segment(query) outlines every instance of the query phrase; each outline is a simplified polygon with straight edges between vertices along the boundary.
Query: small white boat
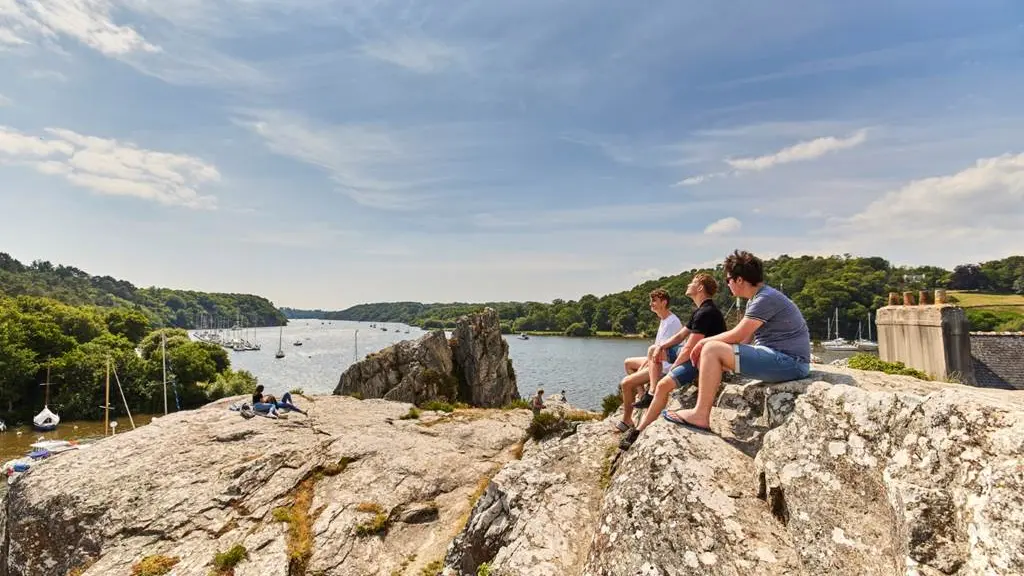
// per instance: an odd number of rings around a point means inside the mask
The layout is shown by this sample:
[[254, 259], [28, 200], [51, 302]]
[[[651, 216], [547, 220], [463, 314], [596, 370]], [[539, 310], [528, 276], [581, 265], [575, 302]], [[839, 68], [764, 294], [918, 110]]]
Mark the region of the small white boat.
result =
[[57, 454], [81, 448], [78, 443], [62, 440], [45, 440], [30, 444], [31, 448], [38, 450], [45, 450], [52, 454]]
[[869, 311], [868, 316], [868, 338], [866, 339], [861, 338], [860, 324], [858, 328], [858, 337], [855, 343], [858, 350], [865, 351], [878, 351], [879, 347], [878, 342], [873, 340], [871, 334], [871, 315]]
[[524, 332], [518, 336], [518, 339], [523, 340], [527, 340], [529, 339], [529, 335], [528, 335]]
[[835, 338], [821, 342], [822, 347], [831, 351], [858, 351], [857, 345], [839, 336], [838, 321], [838, 307], [835, 310], [835, 319], [834, 324], [830, 324], [829, 336], [831, 336], [831, 326], [834, 326], [835, 330]]
[[52, 431], [56, 429], [60, 422], [60, 417], [56, 414], [49, 410], [45, 405], [43, 410], [33, 418], [33, 426], [35, 430], [43, 432]]

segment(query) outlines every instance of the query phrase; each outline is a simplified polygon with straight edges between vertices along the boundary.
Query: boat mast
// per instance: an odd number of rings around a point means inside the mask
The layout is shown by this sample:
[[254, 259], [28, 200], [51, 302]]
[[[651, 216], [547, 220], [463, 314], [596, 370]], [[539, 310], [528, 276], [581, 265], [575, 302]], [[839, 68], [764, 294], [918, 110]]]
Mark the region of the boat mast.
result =
[[45, 391], [44, 408], [48, 408], [49, 397], [50, 383], [50, 366], [48, 363], [47, 368], [47, 376], [45, 384], [44, 382]]
[[163, 384], [164, 412], [166, 416], [168, 413], [167, 388], [167, 380], [166, 347], [166, 332], [161, 331], [162, 362]]
[[109, 406], [110, 386], [110, 360], [107, 356], [106, 367], [105, 396], [104, 412], [105, 418], [104, 417], [105, 429], [105, 435], [109, 435], [109, 412], [110, 404]]

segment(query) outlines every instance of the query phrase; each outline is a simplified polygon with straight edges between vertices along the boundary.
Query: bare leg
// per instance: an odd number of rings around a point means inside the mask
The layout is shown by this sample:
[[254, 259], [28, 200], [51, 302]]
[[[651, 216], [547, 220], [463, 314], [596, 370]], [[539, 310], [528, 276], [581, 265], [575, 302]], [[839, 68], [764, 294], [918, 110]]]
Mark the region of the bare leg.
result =
[[635, 373], [643, 367], [647, 360], [647, 357], [631, 357], [625, 359], [624, 363], [625, 373], [628, 375]]
[[622, 421], [626, 424], [631, 426], [635, 424], [632, 419], [633, 407], [637, 391], [641, 388], [648, 379], [646, 371], [641, 370], [623, 378], [620, 384], [622, 393], [624, 413]]
[[663, 375], [663, 368], [661, 358], [653, 358], [650, 363], [648, 369], [649, 380], [647, 390], [647, 392], [653, 394], [659, 381]]
[[698, 394], [696, 406], [690, 410], [680, 410], [675, 413], [676, 416], [695, 426], [708, 427], [710, 423], [710, 416], [716, 394], [721, 383], [722, 375], [725, 370], [734, 370], [735, 361], [731, 344], [718, 341], [710, 341], [702, 349], [699, 363]]
[[675, 380], [670, 376], [664, 376], [657, 384], [655, 389], [654, 398], [651, 405], [645, 413], [641, 423], [637, 428], [638, 431], [642, 432], [658, 418], [662, 410], [667, 406], [669, 397], [676, 384]]

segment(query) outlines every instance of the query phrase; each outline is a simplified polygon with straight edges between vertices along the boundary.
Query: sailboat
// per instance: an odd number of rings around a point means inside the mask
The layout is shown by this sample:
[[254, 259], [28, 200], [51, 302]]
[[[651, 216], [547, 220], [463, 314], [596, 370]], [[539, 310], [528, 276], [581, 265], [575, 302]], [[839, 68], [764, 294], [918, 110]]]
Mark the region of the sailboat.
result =
[[33, 425], [35, 430], [43, 432], [52, 431], [56, 429], [60, 422], [60, 417], [48, 409], [50, 380], [50, 369], [48, 365], [47, 370], [47, 377], [46, 382], [41, 385], [45, 387], [45, 397], [43, 410], [33, 418]]
[[835, 310], [835, 317], [834, 321], [835, 331], [835, 338], [822, 342], [822, 347], [831, 351], [855, 351], [858, 349], [856, 344], [850, 342], [844, 338], [839, 336], [839, 327], [838, 306]]
[[868, 338], [863, 340], [860, 336], [860, 331], [858, 331], [858, 338], [855, 343], [858, 350], [865, 351], [877, 351], [879, 348], [878, 342], [872, 339], [871, 330], [871, 313], [868, 312], [867, 322], [868, 328]]
[[280, 359], [285, 357], [285, 353], [283, 351], [283, 346], [282, 348], [283, 340], [283, 326], [281, 326], [279, 336], [279, 346], [278, 350], [275, 354], [275, 358]]

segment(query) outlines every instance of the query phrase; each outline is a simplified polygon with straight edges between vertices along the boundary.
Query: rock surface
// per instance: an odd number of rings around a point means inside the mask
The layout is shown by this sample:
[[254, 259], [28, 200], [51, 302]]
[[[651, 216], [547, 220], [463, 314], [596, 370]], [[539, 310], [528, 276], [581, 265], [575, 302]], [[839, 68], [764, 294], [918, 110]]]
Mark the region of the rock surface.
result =
[[[779, 384], [729, 383], [722, 388], [712, 418], [712, 433], [700, 433], [657, 420], [627, 452], [619, 452], [611, 419], [579, 424], [538, 442], [521, 443], [531, 416], [527, 410], [459, 410], [449, 416], [424, 411], [419, 420], [401, 420], [410, 404], [332, 396], [312, 399], [310, 419], [294, 414], [288, 420], [243, 419], [220, 404], [157, 419], [150, 425], [53, 459], [31, 470], [12, 486], [0, 511], [0, 576], [63, 575], [95, 558], [85, 576], [130, 574], [132, 564], [153, 553], [181, 558], [171, 575], [208, 576], [214, 554], [241, 543], [249, 552], [235, 575], [476, 576], [485, 563], [491, 576], [868, 575], [1024, 575], [1024, 395], [818, 365], [808, 379]], [[551, 398], [547, 413], [572, 414], [568, 406]], [[673, 404], [692, 402], [692, 393], [683, 393]]]
[[349, 367], [341, 376], [334, 394], [355, 395], [365, 398], [381, 398], [418, 404], [439, 398], [449, 402], [461, 401], [478, 407], [502, 407], [519, 397], [515, 375], [508, 354], [508, 344], [501, 335], [499, 316], [489, 308], [480, 313], [462, 317], [458, 321], [450, 342], [442, 330], [429, 333], [415, 341], [404, 341], [370, 355]]
[[[100, 441], [85, 449], [64, 454], [32, 469], [11, 486], [6, 498], [5, 542], [1, 573], [11, 576], [61, 576], [96, 559], [83, 575], [128, 575], [133, 564], [152, 553], [181, 558], [172, 575], [208, 575], [214, 555], [241, 543], [249, 557], [235, 568], [235, 576], [413, 574], [443, 557], [447, 545], [462, 526], [479, 484], [511, 457], [531, 416], [528, 411], [459, 411], [450, 416], [425, 411], [419, 420], [399, 420], [411, 407], [407, 404], [329, 396], [300, 401], [309, 407], [310, 419], [294, 413], [287, 420], [243, 419], [222, 401], [200, 409], [157, 418], [150, 425]], [[310, 533], [305, 569], [300, 571], [289, 551], [297, 549], [289, 533], [298, 525]], [[387, 532], [357, 535], [358, 525], [371, 526], [379, 509]]]
[[[473, 575], [485, 561], [492, 575], [610, 575], [885, 574], [1024, 574], [1024, 398], [1014, 394], [817, 365], [808, 379], [780, 384], [727, 384], [722, 388], [712, 420], [713, 435], [692, 431], [658, 420], [630, 450], [613, 459], [618, 438], [609, 421], [581, 425], [574, 436], [527, 443], [522, 461], [510, 463], [496, 476], [446, 556], [446, 574]], [[680, 399], [692, 404], [691, 393]]]

